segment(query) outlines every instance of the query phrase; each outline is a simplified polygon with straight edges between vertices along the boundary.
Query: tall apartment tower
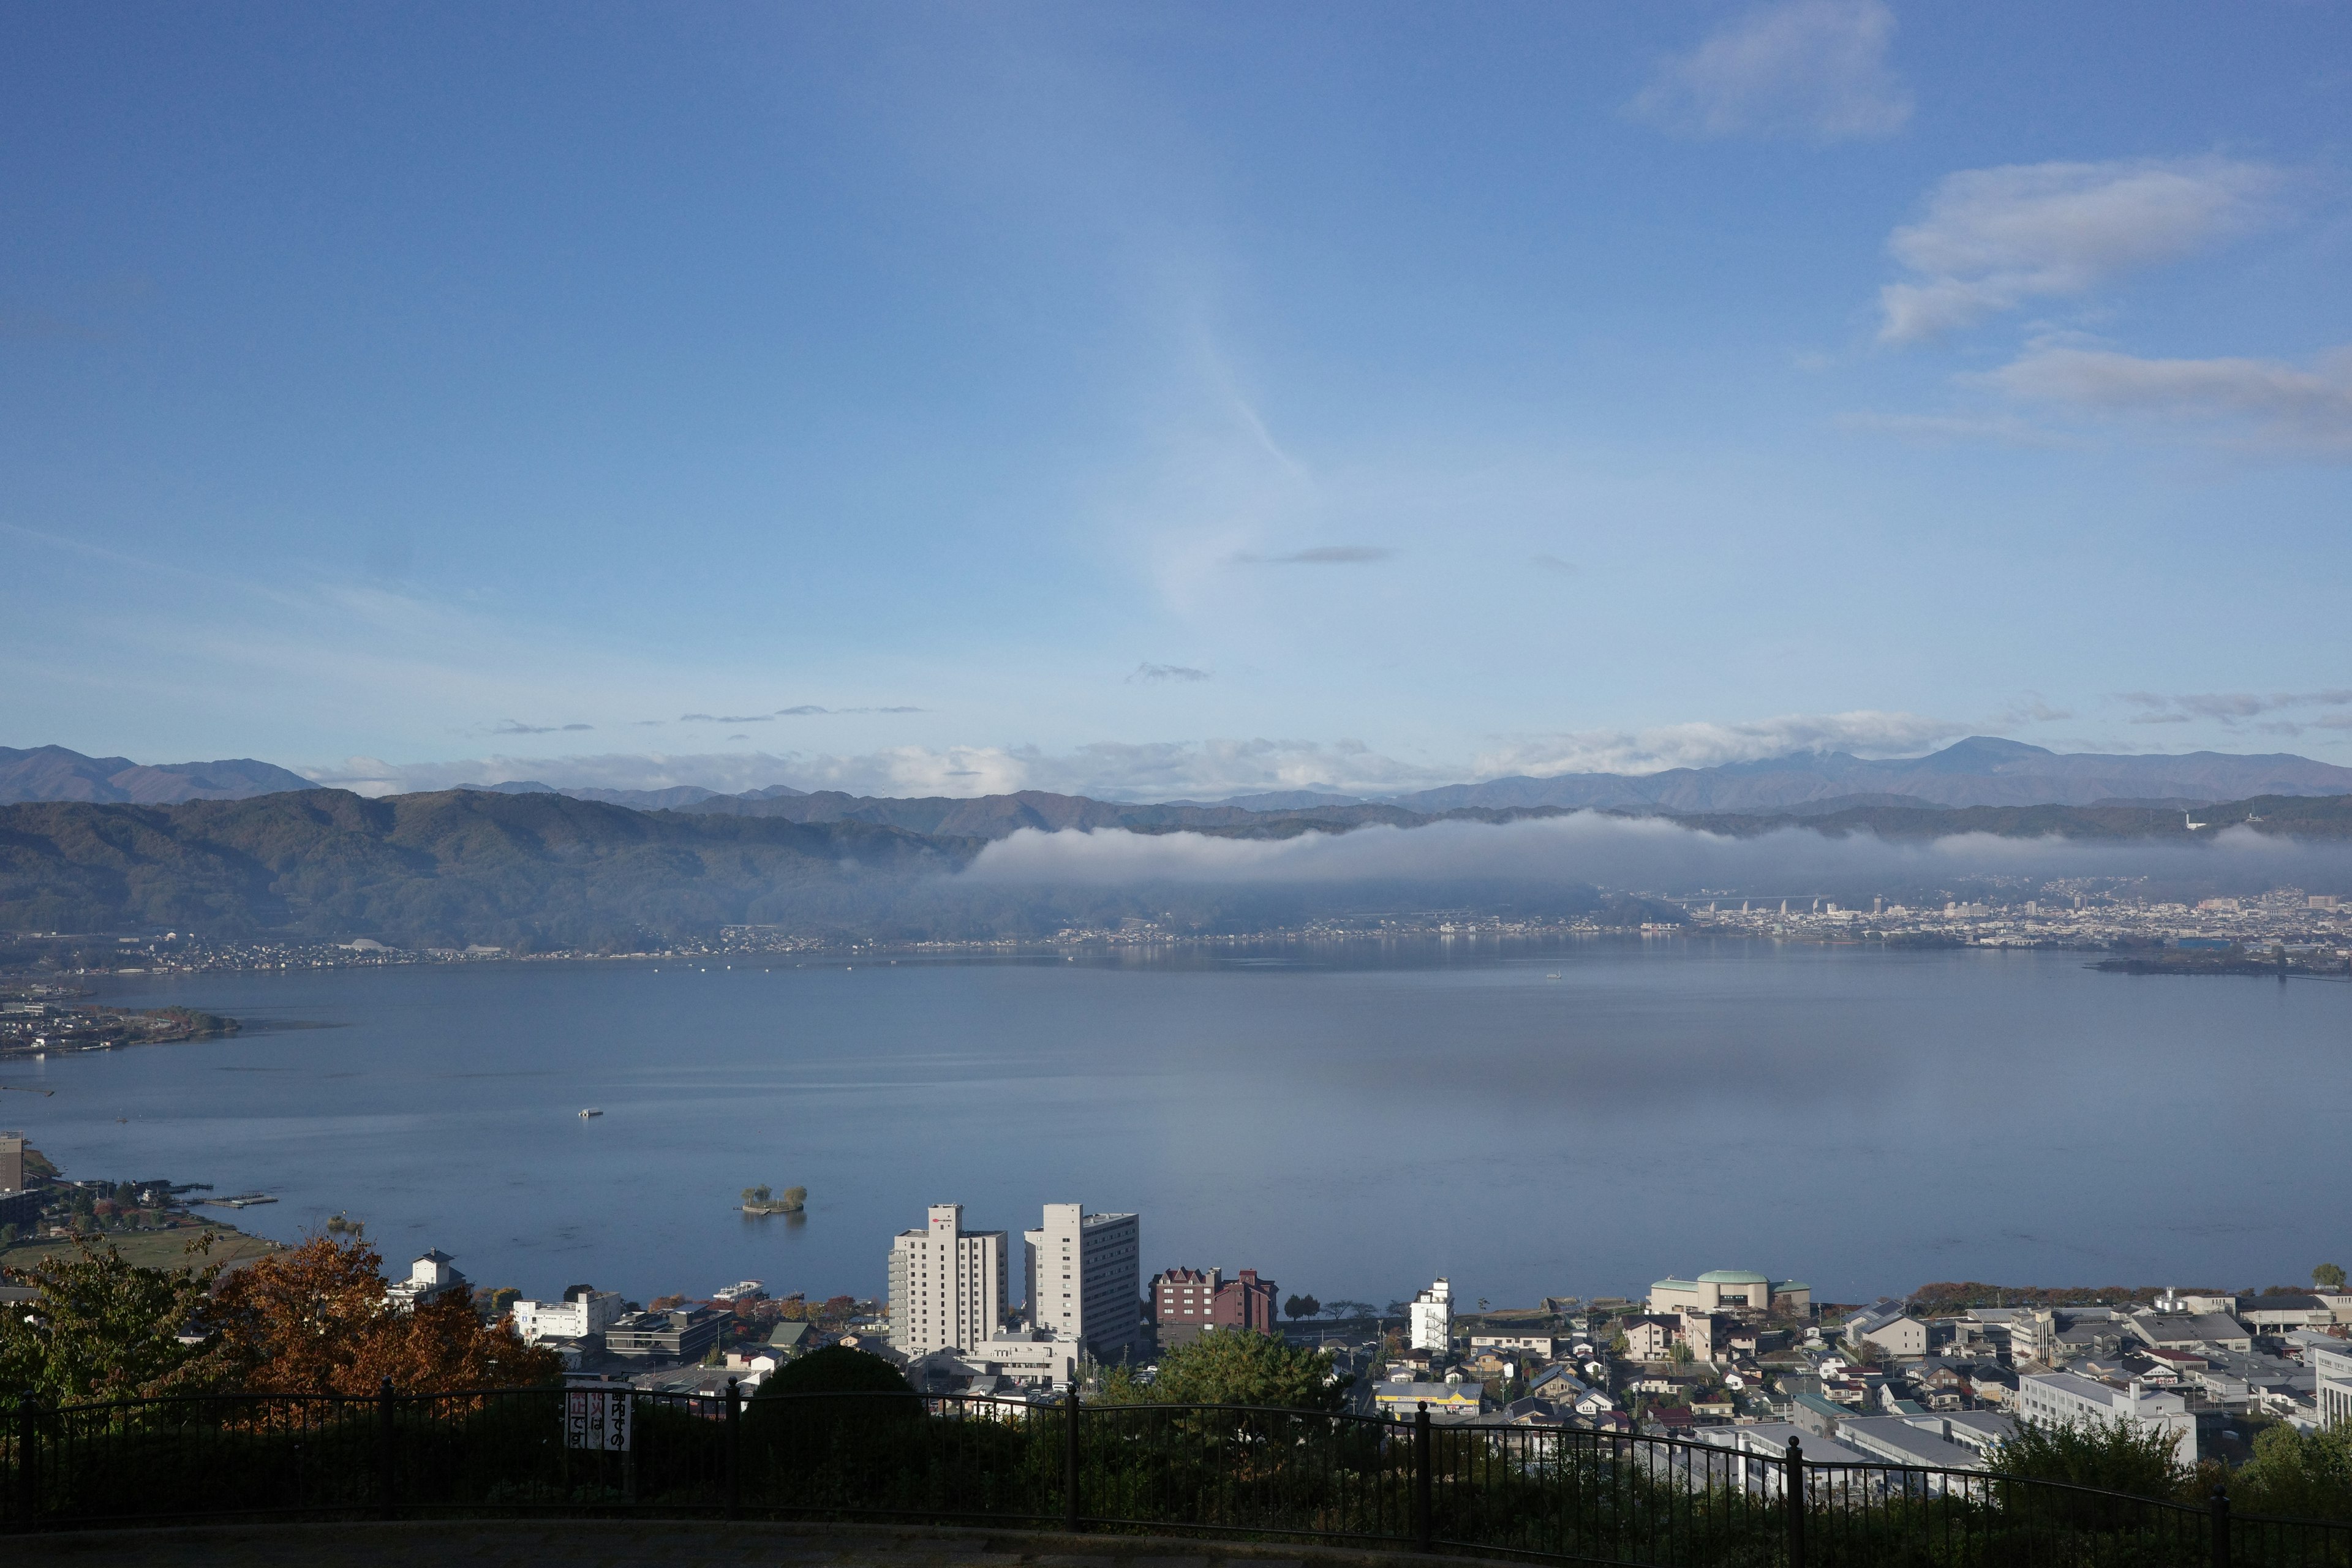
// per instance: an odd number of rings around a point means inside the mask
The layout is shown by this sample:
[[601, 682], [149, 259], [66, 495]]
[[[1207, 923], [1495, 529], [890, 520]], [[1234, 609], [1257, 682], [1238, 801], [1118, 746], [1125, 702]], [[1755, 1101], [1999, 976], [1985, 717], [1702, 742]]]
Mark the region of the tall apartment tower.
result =
[[24, 1152], [26, 1142], [22, 1133], [0, 1132], [0, 1191], [14, 1191], [26, 1187]]
[[1413, 1348], [1443, 1352], [1450, 1348], [1451, 1322], [1451, 1287], [1448, 1279], [1440, 1278], [1427, 1289], [1418, 1293], [1410, 1308], [1410, 1344]]
[[1026, 1294], [1031, 1327], [1078, 1341], [1097, 1362], [1125, 1360], [1139, 1345], [1141, 1320], [1139, 1216], [1134, 1213], [1088, 1215], [1076, 1203], [1044, 1205], [1042, 1227], [1024, 1233]]
[[961, 1227], [961, 1205], [930, 1205], [927, 1227], [901, 1232], [895, 1237], [889, 1260], [888, 1290], [891, 1344], [911, 1358], [943, 1350], [972, 1350], [1003, 1328], [1007, 1301], [1007, 1233], [966, 1231]]

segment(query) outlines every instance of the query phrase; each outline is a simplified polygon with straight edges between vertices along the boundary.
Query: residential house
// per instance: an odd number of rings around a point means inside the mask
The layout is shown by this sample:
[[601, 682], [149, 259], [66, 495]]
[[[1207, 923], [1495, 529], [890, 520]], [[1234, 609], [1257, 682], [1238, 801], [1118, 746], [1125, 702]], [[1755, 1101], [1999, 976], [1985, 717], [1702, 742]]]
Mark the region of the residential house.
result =
[[1680, 1335], [1681, 1318], [1654, 1314], [1641, 1314], [1621, 1320], [1620, 1328], [1627, 1339], [1627, 1354], [1630, 1359], [1647, 1362], [1664, 1359], [1671, 1346]]
[[1847, 1320], [1842, 1332], [1847, 1343], [1857, 1347], [1866, 1342], [1895, 1356], [1917, 1356], [1926, 1354], [1929, 1333], [1925, 1323], [1911, 1316], [1904, 1303], [1885, 1297]]
[[1443, 1382], [1391, 1379], [1373, 1385], [1373, 1402], [1377, 1414], [1411, 1418], [1424, 1404], [1432, 1413], [1481, 1413], [1485, 1407], [1485, 1385], [1452, 1375]]
[[1686, 1311], [1681, 1314], [1676, 1337], [1687, 1346], [1696, 1360], [1709, 1363], [1729, 1361], [1732, 1353], [1730, 1340], [1737, 1321], [1733, 1318], [1709, 1313]]
[[1486, 1334], [1471, 1336], [1470, 1346], [1474, 1352], [1481, 1350], [1509, 1353], [1513, 1352], [1535, 1355], [1548, 1360], [1558, 1353], [1556, 1347], [1559, 1342], [1552, 1335], [1507, 1335]]
[[1853, 1412], [1821, 1394], [1799, 1392], [1789, 1395], [1790, 1419], [1801, 1431], [1822, 1437], [1834, 1437], [1842, 1422], [1853, 1415]]

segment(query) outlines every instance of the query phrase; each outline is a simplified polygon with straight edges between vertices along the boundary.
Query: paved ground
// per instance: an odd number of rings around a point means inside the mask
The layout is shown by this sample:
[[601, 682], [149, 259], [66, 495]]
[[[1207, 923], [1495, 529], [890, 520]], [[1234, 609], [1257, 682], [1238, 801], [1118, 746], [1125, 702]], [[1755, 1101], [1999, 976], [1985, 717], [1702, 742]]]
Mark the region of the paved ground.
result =
[[288, 1524], [72, 1532], [4, 1539], [0, 1552], [11, 1568], [636, 1568], [762, 1564], [782, 1568], [1398, 1568], [1419, 1560], [1395, 1553], [1138, 1537], [1053, 1535], [862, 1526], [621, 1521], [449, 1521], [390, 1523]]

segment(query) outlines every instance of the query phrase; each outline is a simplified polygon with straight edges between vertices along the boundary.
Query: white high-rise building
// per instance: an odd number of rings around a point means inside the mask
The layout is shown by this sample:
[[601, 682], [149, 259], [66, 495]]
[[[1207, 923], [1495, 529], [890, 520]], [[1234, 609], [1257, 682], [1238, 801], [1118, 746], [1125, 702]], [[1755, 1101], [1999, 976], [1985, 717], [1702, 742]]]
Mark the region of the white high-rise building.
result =
[[1041, 1227], [1024, 1233], [1026, 1300], [1032, 1327], [1080, 1342], [1096, 1360], [1108, 1363], [1123, 1359], [1137, 1346], [1141, 1321], [1139, 1216], [1134, 1213], [1088, 1215], [1076, 1203], [1045, 1205]]
[[909, 1358], [944, 1350], [971, 1350], [999, 1332], [1004, 1324], [1007, 1291], [1006, 1232], [967, 1232], [961, 1227], [961, 1205], [933, 1205], [925, 1228], [905, 1231], [895, 1237], [889, 1261], [888, 1289], [891, 1343]]
[[619, 1292], [596, 1290], [592, 1285], [568, 1287], [560, 1301], [517, 1300], [511, 1308], [515, 1331], [526, 1343], [539, 1344], [556, 1340], [589, 1341], [600, 1338], [604, 1331], [624, 1314], [625, 1304]]
[[1443, 1352], [1450, 1348], [1451, 1322], [1451, 1287], [1448, 1279], [1441, 1278], [1417, 1295], [1409, 1310], [1410, 1345], [1413, 1348]]

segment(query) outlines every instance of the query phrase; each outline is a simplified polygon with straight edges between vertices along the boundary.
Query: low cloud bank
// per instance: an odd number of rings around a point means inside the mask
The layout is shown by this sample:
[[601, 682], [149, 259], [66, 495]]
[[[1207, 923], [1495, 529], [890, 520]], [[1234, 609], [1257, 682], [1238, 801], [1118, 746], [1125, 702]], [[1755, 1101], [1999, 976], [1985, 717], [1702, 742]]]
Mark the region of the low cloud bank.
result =
[[1966, 834], [1917, 842], [1889, 841], [1859, 833], [1838, 838], [1799, 827], [1741, 837], [1706, 832], [1658, 819], [1579, 814], [1498, 825], [1451, 822], [1413, 828], [1368, 827], [1342, 834], [1310, 833], [1286, 839], [1240, 839], [1197, 834], [1024, 830], [985, 848], [963, 877], [994, 883], [1103, 887], [1165, 883], [1244, 887], [1362, 884], [1424, 887], [1534, 887], [1567, 884], [1688, 895], [1706, 890], [1738, 893], [1853, 892], [1979, 883], [1998, 879], [2148, 879], [2154, 883], [2255, 888], [2294, 883], [2324, 891], [2352, 890], [2352, 846], [2307, 843], [2233, 827], [2200, 843], [2098, 842]]

